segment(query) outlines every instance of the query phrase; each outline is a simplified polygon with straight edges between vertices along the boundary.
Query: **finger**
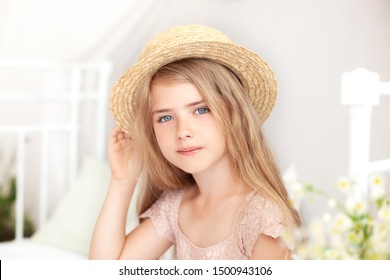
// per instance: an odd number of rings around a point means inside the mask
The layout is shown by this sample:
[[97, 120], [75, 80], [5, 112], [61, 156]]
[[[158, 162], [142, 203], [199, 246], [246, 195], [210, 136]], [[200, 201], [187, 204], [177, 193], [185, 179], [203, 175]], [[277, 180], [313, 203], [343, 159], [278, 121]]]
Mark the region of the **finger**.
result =
[[118, 140], [118, 135], [120, 134], [121, 130], [117, 127], [115, 127], [111, 132], [109, 136], [109, 143], [111, 143], [112, 144], [117, 142]]
[[117, 135], [117, 139], [119, 140], [123, 140], [125, 137], [124, 133], [120, 131]]
[[135, 139], [133, 137], [133, 136], [125, 133], [125, 138], [131, 140]]
[[133, 139], [132, 135], [129, 134], [123, 131], [121, 131], [122, 134], [124, 139]]

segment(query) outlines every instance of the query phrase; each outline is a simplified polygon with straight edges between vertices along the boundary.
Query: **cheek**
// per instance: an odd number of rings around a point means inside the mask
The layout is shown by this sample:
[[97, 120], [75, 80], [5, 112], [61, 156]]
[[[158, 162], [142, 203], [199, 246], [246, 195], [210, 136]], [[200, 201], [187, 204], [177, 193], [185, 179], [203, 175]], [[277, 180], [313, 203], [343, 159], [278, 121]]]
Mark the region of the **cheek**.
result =
[[222, 131], [219, 127], [216, 127], [216, 129], [212, 135], [213, 138], [214, 136], [214, 142], [219, 148], [220, 152], [226, 153], [227, 151], [227, 140], [224, 133]]
[[162, 139], [161, 132], [161, 131], [154, 126], [154, 129], [153, 127], [155, 137], [158, 144], [160, 147], [161, 137]]
[[154, 132], [157, 142], [158, 146], [159, 146], [161, 151], [164, 153], [164, 151], [169, 143], [170, 142], [168, 138], [169, 133], [168, 133], [166, 129], [163, 129], [155, 126], [154, 128]]
[[207, 135], [212, 139], [217, 142], [221, 143], [221, 142], [225, 143], [226, 141], [225, 134], [224, 136], [223, 130], [219, 124], [215, 121], [217, 120], [212, 120], [212, 122], [208, 125], [206, 125], [202, 126], [202, 129], [205, 135]]
[[220, 150], [220, 152], [226, 153], [227, 151], [227, 143], [226, 139], [222, 134], [218, 134], [217, 136], [216, 134], [216, 142]]

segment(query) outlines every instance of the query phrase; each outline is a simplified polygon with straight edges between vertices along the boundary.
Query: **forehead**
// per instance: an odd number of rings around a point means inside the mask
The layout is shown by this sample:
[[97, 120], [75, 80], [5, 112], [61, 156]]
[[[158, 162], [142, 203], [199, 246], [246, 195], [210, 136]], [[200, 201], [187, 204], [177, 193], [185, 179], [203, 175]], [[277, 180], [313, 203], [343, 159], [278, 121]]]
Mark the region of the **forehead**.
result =
[[151, 84], [151, 91], [150, 96], [151, 106], [152, 110], [157, 110], [169, 108], [170, 109], [181, 108], [188, 104], [202, 100], [203, 98], [201, 94], [197, 88], [192, 84], [188, 82], [160, 82]]

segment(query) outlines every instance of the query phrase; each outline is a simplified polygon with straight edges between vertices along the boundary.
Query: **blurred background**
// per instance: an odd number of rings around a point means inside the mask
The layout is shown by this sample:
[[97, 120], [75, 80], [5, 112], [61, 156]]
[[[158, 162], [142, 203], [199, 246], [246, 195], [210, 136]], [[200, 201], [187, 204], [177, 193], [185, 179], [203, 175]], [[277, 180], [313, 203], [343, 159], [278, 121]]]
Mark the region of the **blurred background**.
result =
[[[242, 45], [262, 56], [272, 66], [278, 81], [278, 97], [275, 109], [265, 124], [265, 132], [283, 171], [294, 163], [299, 181], [310, 183], [330, 193], [336, 192], [334, 187], [338, 178], [349, 173], [349, 106], [341, 105], [341, 77], [343, 73], [362, 68], [378, 73], [381, 81], [390, 82], [390, 0], [344, 0], [336, 1], [314, 0], [185, 0], [66, 0], [0, 0], [0, 60], [71, 63], [93, 63], [108, 62], [111, 66], [107, 79], [106, 88], [107, 99], [111, 87], [123, 72], [136, 61], [145, 43], [155, 35], [169, 27], [186, 24], [203, 24], [219, 29], [235, 43]], [[36, 112], [34, 105], [28, 104], [17, 105], [2, 99], [0, 106], [0, 125], [10, 125], [28, 122], [52, 121], [68, 114], [53, 103], [47, 103]], [[370, 160], [379, 160], [390, 157], [390, 97], [380, 97], [380, 105], [373, 107], [369, 154]], [[69, 159], [66, 152], [53, 148], [50, 152], [50, 191], [48, 196], [49, 214], [65, 192], [63, 164]], [[33, 91], [41, 86], [40, 78], [30, 72], [5, 68], [0, 70], [0, 90], [8, 92], [19, 91]], [[27, 138], [31, 155], [26, 156], [26, 195], [34, 198], [38, 195], [33, 183], [39, 175], [35, 165], [38, 146], [33, 137]], [[15, 139], [0, 135], [1, 140], [0, 152], [4, 175], [8, 163], [15, 157]], [[89, 153], [89, 145], [97, 136], [88, 132], [97, 120], [95, 114], [86, 109], [89, 114], [83, 121], [86, 126], [83, 130], [87, 138], [81, 146], [78, 158]], [[44, 83], [45, 90], [57, 91], [68, 87], [63, 77], [55, 73], [50, 73], [51, 80]], [[324, 212], [326, 201], [303, 206], [302, 213], [305, 220]], [[98, 137], [105, 137], [114, 125], [106, 103], [104, 123], [104, 133]], [[94, 88], [99, 81], [97, 77], [90, 77], [83, 88]], [[26, 209], [35, 217], [36, 202], [26, 202]]]

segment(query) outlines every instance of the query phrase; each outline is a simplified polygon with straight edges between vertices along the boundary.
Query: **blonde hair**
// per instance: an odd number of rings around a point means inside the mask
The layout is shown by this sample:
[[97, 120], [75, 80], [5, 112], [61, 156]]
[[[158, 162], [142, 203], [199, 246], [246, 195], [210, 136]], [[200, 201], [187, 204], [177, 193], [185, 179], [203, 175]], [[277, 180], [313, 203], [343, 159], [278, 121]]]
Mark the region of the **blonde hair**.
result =
[[144, 86], [139, 92], [136, 103], [138, 112], [135, 122], [135, 137], [139, 144], [139, 148], [142, 153], [143, 171], [140, 178], [141, 192], [138, 208], [140, 214], [144, 211], [166, 190], [183, 188], [195, 183], [194, 179], [191, 174], [186, 173], [168, 162], [162, 154], [158, 146], [153, 130], [149, 101], [150, 85], [160, 81], [189, 82], [196, 86], [216, 119], [222, 128], [226, 138], [228, 153], [235, 170], [244, 184], [248, 185], [276, 203], [284, 215], [286, 224], [292, 227], [300, 226], [300, 219], [298, 214], [289, 202], [288, 195], [276, 163], [270, 149], [262, 132], [260, 119], [245, 93], [238, 77], [228, 68], [218, 63], [205, 59], [184, 59], [161, 67], [153, 77], [145, 81]]

